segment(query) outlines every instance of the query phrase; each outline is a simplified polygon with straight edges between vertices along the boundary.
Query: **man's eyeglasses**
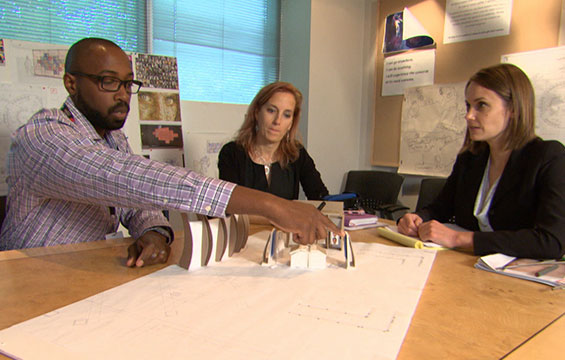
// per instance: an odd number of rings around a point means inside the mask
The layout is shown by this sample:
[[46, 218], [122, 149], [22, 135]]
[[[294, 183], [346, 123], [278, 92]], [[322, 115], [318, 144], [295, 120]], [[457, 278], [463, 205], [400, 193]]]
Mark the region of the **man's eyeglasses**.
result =
[[126, 91], [130, 94], [137, 94], [143, 85], [142, 81], [134, 80], [121, 80], [115, 77], [111, 76], [102, 76], [91, 74], [84, 73], [80, 72], [69, 72], [69, 74], [87, 77], [98, 81], [100, 89], [110, 92], [115, 92], [119, 91], [120, 87], [123, 85]]

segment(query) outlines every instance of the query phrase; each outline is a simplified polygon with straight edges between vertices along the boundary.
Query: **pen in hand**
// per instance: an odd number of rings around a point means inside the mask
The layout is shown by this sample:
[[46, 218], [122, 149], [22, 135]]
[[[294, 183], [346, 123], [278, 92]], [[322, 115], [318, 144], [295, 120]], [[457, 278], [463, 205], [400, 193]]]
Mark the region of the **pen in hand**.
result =
[[317, 208], [320, 212], [324, 207], [325, 207], [326, 203], [325, 201], [322, 201]]

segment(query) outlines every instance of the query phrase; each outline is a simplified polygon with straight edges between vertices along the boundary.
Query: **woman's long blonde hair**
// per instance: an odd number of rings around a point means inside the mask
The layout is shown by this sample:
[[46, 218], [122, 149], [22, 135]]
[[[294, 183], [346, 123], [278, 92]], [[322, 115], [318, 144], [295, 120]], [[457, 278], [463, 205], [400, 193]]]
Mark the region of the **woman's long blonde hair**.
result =
[[298, 127], [300, 119], [302, 102], [302, 93], [291, 83], [278, 81], [265, 86], [259, 91], [249, 106], [245, 118], [244, 122], [239, 130], [235, 140], [237, 144], [241, 145], [249, 154], [252, 151], [257, 137], [257, 115], [262, 106], [276, 93], [281, 92], [289, 93], [293, 95], [295, 99], [295, 105], [291, 127], [286, 136], [280, 143], [275, 155], [279, 159], [279, 163], [284, 169], [289, 163], [298, 159], [299, 151], [302, 146], [300, 141], [296, 138], [298, 135]]

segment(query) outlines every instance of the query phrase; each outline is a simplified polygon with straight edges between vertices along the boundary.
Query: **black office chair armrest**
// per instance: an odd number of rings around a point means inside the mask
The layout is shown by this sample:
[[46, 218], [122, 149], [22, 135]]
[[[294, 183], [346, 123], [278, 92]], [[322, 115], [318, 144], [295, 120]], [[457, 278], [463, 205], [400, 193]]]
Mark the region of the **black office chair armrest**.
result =
[[409, 207], [407, 207], [401, 204], [386, 204], [379, 206], [378, 210], [383, 210], [387, 211], [394, 212], [401, 210], [409, 210]]
[[[378, 206], [376, 210], [380, 212], [382, 218], [393, 220], [395, 220], [400, 217], [405, 213], [409, 211], [409, 208], [401, 204], [385, 204]], [[400, 211], [405, 211], [399, 216], [395, 214]]]

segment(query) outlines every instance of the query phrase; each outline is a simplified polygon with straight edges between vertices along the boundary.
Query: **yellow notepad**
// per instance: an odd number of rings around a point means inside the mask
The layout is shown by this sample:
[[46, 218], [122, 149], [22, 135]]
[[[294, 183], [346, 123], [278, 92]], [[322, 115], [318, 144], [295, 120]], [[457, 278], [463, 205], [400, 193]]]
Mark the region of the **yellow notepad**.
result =
[[438, 244], [431, 242], [423, 242], [417, 238], [401, 234], [397, 230], [396, 226], [377, 227], [378, 234], [388, 239], [396, 242], [405, 246], [420, 249], [442, 250], [449, 249]]

